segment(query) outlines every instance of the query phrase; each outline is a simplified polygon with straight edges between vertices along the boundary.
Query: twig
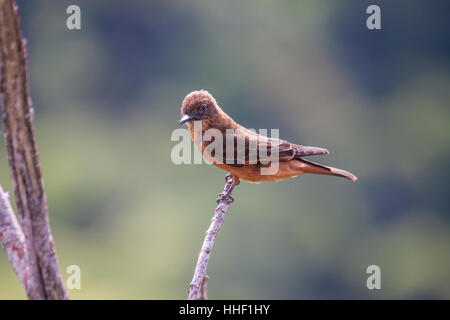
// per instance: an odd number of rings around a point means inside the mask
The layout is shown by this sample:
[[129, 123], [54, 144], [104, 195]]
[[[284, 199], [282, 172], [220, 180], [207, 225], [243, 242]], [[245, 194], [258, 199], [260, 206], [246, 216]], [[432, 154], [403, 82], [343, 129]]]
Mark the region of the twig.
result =
[[28, 288], [28, 283], [29, 271], [27, 257], [27, 251], [25, 241], [25, 237], [10, 204], [9, 198], [9, 194], [3, 191], [2, 187], [0, 185], [0, 241], [4, 249], [13, 268], [29, 297], [32, 295]]
[[211, 224], [206, 232], [205, 237], [198, 259], [193, 278], [189, 286], [188, 299], [191, 300], [199, 300], [207, 298], [207, 284], [208, 276], [206, 275], [206, 271], [210, 256], [218, 231], [219, 231], [224, 220], [224, 217], [230, 205], [233, 201], [232, 192], [236, 184], [231, 173], [225, 177], [226, 182], [224, 188], [224, 192], [220, 194], [217, 200], [218, 205], [215, 210], [214, 216], [211, 220]]
[[0, 94], [2, 102], [3, 126], [6, 143], [11, 174], [14, 184], [15, 198], [22, 228], [25, 237], [28, 256], [27, 258], [29, 270], [31, 299], [68, 299], [67, 293], [64, 287], [57, 263], [53, 239], [50, 230], [47, 205], [42, 179], [38, 152], [34, 134], [33, 119], [33, 109], [28, 87], [26, 46], [21, 37], [19, 23], [18, 10], [13, 0], [0, 0], [0, 55], [1, 59], [0, 82]]
[[209, 279], [209, 276], [205, 274], [205, 275], [202, 282], [200, 291], [198, 293], [198, 300], [207, 300], [207, 283]]

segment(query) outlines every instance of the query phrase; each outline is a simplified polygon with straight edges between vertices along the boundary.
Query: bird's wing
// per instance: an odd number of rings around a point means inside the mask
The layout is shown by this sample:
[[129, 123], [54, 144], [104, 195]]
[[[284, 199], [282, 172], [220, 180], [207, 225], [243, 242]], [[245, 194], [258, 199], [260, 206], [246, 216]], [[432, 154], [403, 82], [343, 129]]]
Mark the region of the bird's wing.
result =
[[245, 164], [265, 164], [278, 159], [278, 161], [287, 161], [304, 156], [328, 154], [327, 150], [322, 148], [310, 147], [293, 144], [285, 140], [265, 137], [247, 129], [242, 129], [231, 133], [227, 133], [224, 142], [224, 151], [223, 153], [224, 163], [237, 166]]

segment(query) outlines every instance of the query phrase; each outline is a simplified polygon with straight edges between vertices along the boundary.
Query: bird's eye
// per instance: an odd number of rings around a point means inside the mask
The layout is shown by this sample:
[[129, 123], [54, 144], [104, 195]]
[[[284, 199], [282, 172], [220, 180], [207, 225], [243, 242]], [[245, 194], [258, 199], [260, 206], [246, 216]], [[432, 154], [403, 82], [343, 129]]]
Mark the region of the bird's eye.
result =
[[208, 106], [205, 104], [203, 105], [202, 106], [202, 111], [205, 112], [208, 110]]

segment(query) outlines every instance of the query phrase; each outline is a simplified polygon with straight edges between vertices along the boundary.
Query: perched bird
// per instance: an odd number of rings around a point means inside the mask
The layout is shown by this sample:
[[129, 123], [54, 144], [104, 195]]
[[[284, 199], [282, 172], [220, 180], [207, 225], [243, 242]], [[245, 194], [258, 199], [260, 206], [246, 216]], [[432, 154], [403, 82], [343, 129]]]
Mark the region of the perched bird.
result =
[[[356, 176], [347, 171], [315, 163], [304, 159], [305, 156], [322, 155], [328, 155], [328, 150], [322, 148], [298, 145], [284, 140], [265, 137], [254, 132], [238, 124], [221, 109], [212, 95], [204, 90], [198, 90], [187, 95], [182, 103], [180, 125], [186, 124], [196, 147], [206, 159], [216, 166], [233, 174], [235, 184], [239, 183], [240, 179], [250, 182], [276, 181], [293, 177], [306, 173], [339, 176], [353, 181], [358, 180]], [[204, 135], [210, 129], [214, 129], [223, 135], [223, 151], [219, 158], [214, 150], [211, 154], [205, 152], [208, 146], [215, 140], [196, 139], [196, 134]], [[275, 161], [278, 169], [270, 174], [264, 173], [261, 169], [270, 167]], [[196, 133], [194, 130], [194, 121], [201, 121], [200, 133]], [[232, 150], [226, 149], [231, 147], [226, 141], [232, 141]], [[255, 161], [251, 161], [252, 152], [256, 157]], [[240, 153], [239, 146], [243, 146], [244, 150]], [[279, 152], [275, 157], [274, 149]], [[260, 152], [260, 148], [264, 148], [265, 152]]]

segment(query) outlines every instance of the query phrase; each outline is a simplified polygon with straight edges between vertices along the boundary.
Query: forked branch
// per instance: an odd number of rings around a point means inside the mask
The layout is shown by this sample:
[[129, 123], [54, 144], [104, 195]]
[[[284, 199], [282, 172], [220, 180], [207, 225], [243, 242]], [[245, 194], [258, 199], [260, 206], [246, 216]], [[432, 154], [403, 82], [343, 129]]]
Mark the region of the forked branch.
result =
[[20, 31], [18, 9], [13, 0], [0, 0], [0, 94], [2, 109], [3, 128], [11, 174], [14, 184], [15, 199], [20, 219], [21, 228], [25, 237], [28, 272], [28, 288], [27, 292], [30, 299], [68, 299], [58, 268], [53, 239], [50, 229], [47, 205], [42, 179], [40, 162], [35, 139], [33, 121], [33, 109], [28, 88], [26, 44], [22, 39]]
[[2, 187], [0, 185], [0, 242], [5, 251], [8, 258], [14, 270], [25, 289], [27, 296], [31, 296], [33, 294], [29, 290], [28, 282], [29, 276], [29, 270], [27, 258], [27, 252], [25, 240], [25, 237], [10, 204], [9, 198], [9, 194], [3, 191]]

